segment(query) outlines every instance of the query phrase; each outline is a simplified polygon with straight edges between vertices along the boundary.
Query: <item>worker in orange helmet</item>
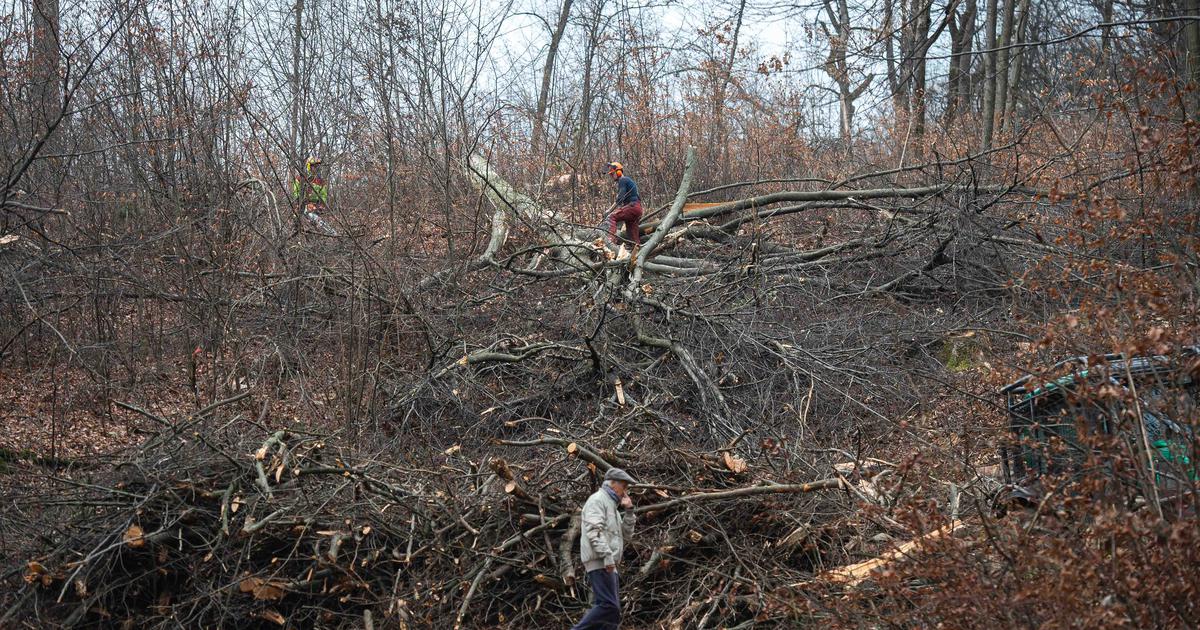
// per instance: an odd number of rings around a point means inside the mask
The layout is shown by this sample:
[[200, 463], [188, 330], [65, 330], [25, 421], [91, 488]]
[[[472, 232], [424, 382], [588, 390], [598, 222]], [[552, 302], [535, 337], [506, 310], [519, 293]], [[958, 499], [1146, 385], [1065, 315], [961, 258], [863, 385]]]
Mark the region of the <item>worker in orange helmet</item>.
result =
[[[643, 209], [637, 185], [634, 181], [623, 173], [623, 164], [614, 161], [607, 164], [607, 173], [617, 184], [616, 200], [613, 205], [613, 211], [608, 215], [607, 225], [609, 236], [615, 242], [618, 223], [624, 224], [627, 230], [629, 239], [633, 242], [634, 253], [640, 244], [640, 220], [643, 214]], [[618, 258], [623, 258], [629, 255], [622, 244]]]

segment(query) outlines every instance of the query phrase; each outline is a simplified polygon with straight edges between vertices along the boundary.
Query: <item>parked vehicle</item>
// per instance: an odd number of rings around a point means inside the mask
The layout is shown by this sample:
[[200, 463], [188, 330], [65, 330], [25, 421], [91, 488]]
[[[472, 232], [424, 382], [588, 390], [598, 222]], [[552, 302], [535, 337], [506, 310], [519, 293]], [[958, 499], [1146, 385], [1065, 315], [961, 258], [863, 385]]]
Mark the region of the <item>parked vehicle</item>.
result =
[[[1197, 480], [1195, 427], [1200, 414], [1200, 346], [1192, 346], [1176, 354], [1134, 357], [1112, 354], [1099, 358], [1078, 357], [1057, 363], [1049, 372], [1066, 374], [1048, 383], [1032, 374], [1006, 386], [1000, 392], [1006, 396], [1012, 438], [1000, 448], [1006, 485], [993, 504], [1000, 510], [1013, 503], [1036, 503], [1042, 495], [1046, 476], [1075, 477], [1088, 473], [1088, 461], [1104, 466], [1104, 474], [1135, 487], [1149, 487], [1145, 481], [1151, 479], [1163, 497], [1193, 488]], [[1099, 437], [1118, 436], [1135, 456], [1135, 474], [1118, 474], [1115, 467], [1089, 457]]]

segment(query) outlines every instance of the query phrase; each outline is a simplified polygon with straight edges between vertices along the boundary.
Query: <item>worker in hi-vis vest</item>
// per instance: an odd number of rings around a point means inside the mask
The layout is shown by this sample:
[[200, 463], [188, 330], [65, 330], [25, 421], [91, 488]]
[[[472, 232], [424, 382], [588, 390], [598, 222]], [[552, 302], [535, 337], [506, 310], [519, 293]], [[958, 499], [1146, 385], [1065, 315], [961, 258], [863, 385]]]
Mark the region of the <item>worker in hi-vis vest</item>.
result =
[[327, 185], [321, 174], [322, 159], [313, 155], [306, 160], [303, 173], [296, 174], [292, 182], [292, 197], [299, 207], [301, 214], [310, 220], [323, 232], [327, 235], [337, 235], [337, 231], [317, 214], [318, 210], [323, 211], [328, 208], [328, 190]]

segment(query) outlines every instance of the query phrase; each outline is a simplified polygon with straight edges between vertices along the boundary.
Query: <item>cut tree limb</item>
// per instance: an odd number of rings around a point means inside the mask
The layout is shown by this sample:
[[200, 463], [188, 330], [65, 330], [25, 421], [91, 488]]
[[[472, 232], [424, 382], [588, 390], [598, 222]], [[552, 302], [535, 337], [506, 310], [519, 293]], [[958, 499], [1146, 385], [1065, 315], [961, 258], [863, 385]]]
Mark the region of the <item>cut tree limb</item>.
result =
[[[963, 526], [963, 521], [954, 521], [953, 523], [903, 543], [895, 548], [876, 557], [862, 562], [830, 570], [822, 574], [816, 578], [838, 583], [843, 583], [852, 588], [858, 585], [869, 577], [871, 573], [896, 561], [904, 558], [912, 552], [918, 550], [926, 543], [952, 534]], [[807, 583], [803, 582], [791, 585], [796, 588]]]
[[812, 492], [818, 490], [840, 488], [844, 483], [841, 479], [833, 478], [828, 478], [802, 484], [781, 484], [765, 485], [711, 492], [698, 492], [662, 502], [635, 508], [635, 513], [654, 512], [688, 503], [720, 500], [770, 494], [783, 494]]
[[542, 437], [537, 439], [528, 441], [498, 440], [499, 444], [525, 447], [543, 445], [555, 445], [566, 449], [568, 454], [593, 464], [602, 474], [614, 466], [595, 451], [576, 442], [554, 437]]

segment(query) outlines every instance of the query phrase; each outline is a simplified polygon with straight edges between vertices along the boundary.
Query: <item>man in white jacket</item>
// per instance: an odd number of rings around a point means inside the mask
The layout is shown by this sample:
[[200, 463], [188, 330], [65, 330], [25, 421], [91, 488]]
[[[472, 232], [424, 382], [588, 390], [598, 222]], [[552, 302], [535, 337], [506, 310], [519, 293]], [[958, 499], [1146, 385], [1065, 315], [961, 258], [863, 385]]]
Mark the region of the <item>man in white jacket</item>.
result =
[[628, 473], [618, 468], [611, 468], [605, 473], [603, 486], [588, 498], [582, 509], [580, 547], [581, 556], [594, 596], [593, 606], [572, 630], [616, 630], [620, 625], [619, 579], [617, 569], [623, 552], [625, 539], [632, 536], [636, 518], [633, 513], [631, 500], [627, 493], [628, 487], [636, 482]]

